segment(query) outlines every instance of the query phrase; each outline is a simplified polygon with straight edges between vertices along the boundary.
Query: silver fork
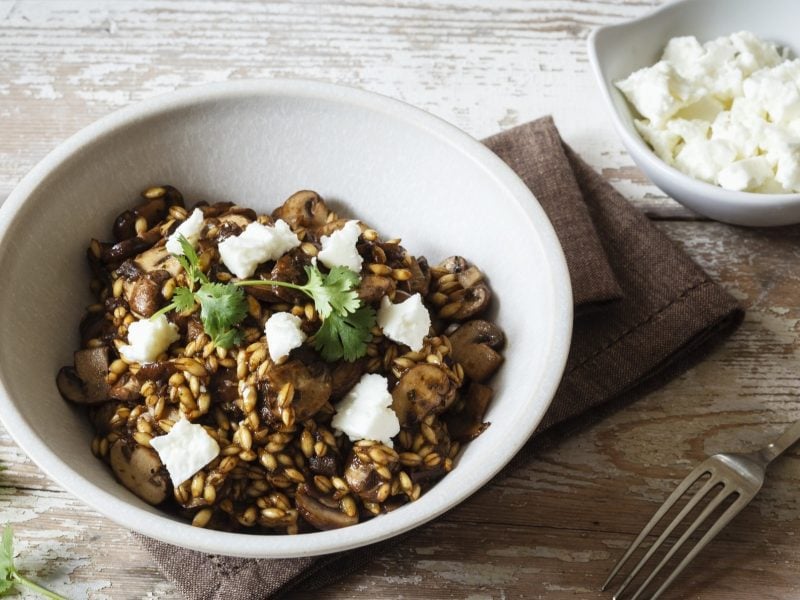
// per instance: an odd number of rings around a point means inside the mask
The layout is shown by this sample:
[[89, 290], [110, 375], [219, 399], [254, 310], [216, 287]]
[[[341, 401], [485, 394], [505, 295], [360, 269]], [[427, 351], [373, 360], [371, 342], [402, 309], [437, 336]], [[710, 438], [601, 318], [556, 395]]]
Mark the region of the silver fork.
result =
[[628, 575], [613, 598], [619, 600], [632, 581], [675, 529], [697, 505], [715, 489], [719, 487], [719, 493], [713, 497], [632, 596], [630, 600], [639, 598], [674, 555], [705, 520], [726, 500], [733, 500], [650, 598], [655, 600], [667, 589], [693, 559], [755, 496], [763, 485], [766, 469], [769, 464], [800, 439], [800, 422], [796, 422], [777, 439], [761, 450], [747, 454], [724, 453], [713, 455], [697, 466], [679, 485], [654, 515], [615, 566], [600, 591], [604, 591], [646, 537], [680, 498], [701, 478], [708, 475], [708, 479], [669, 524]]

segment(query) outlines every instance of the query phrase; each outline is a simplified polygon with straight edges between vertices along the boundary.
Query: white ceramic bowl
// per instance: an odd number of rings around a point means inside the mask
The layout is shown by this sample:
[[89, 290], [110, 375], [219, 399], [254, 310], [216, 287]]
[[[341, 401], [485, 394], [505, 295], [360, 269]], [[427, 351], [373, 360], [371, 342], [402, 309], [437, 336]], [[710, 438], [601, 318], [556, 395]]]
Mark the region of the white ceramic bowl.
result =
[[590, 61], [615, 126], [634, 161], [656, 185], [675, 200], [699, 213], [714, 219], [738, 225], [759, 226], [785, 225], [800, 222], [800, 194], [761, 194], [731, 191], [691, 178], [661, 160], [640, 137], [633, 124], [634, 116], [622, 93], [614, 87], [614, 82], [623, 79], [636, 70], [656, 63], [660, 58], [666, 44], [673, 36], [694, 35], [702, 42], [743, 30], [748, 30], [763, 38], [790, 48], [796, 56], [800, 50], [800, 36], [797, 25], [800, 20], [800, 2], [792, 0], [682, 0], [667, 5], [644, 17], [630, 22], [596, 29], [590, 36], [588, 44]]
[[[41, 468], [66, 489], [114, 521], [153, 538], [206, 552], [251, 557], [292, 557], [329, 553], [375, 542], [425, 523], [475, 492], [506, 464], [531, 435], [550, 403], [565, 364], [571, 332], [571, 290], [562, 251], [549, 222], [530, 191], [505, 164], [481, 144], [445, 122], [398, 101], [361, 91], [309, 81], [229, 82], [186, 90], [123, 109], [84, 129], [57, 148], [26, 176], [0, 209], [0, 267], [5, 283], [0, 289], [0, 419], [17, 442]], [[116, 482], [107, 467], [90, 454], [91, 427], [85, 418], [60, 398], [53, 381], [60, 365], [68, 364], [79, 343], [76, 326], [89, 299], [85, 248], [90, 237], [108, 238], [113, 217], [136, 200], [139, 190], [156, 183], [174, 184], [188, 199], [231, 200], [267, 213], [297, 189], [312, 188], [334, 202], [340, 212], [362, 219], [389, 237], [401, 236], [407, 249], [435, 261], [457, 252], [476, 262], [487, 273], [496, 294], [496, 318], [507, 333], [506, 361], [492, 385], [498, 391], [487, 416], [492, 425], [463, 451], [455, 469], [418, 501], [389, 514], [346, 529], [292, 536], [234, 534], [194, 528], [144, 503]]]

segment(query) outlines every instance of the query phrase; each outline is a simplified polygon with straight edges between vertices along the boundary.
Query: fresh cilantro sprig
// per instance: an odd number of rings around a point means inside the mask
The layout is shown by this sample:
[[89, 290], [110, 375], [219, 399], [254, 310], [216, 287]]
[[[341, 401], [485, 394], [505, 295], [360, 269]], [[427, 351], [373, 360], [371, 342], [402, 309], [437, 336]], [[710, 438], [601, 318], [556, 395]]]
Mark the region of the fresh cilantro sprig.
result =
[[358, 296], [357, 288], [360, 279], [357, 273], [345, 267], [339, 266], [332, 268], [328, 274], [322, 273], [316, 265], [305, 266], [307, 281], [304, 286], [282, 281], [262, 280], [248, 280], [236, 282], [235, 286], [251, 286], [274, 285], [297, 290], [305, 294], [313, 300], [316, 310], [323, 320], [322, 325], [313, 338], [313, 344], [325, 361], [334, 361], [344, 358], [347, 362], [352, 362], [365, 355], [367, 345], [372, 338], [371, 331], [376, 321], [376, 315], [373, 308], [363, 304]]
[[173, 310], [184, 312], [193, 310], [198, 303], [200, 307], [200, 319], [206, 332], [217, 346], [228, 349], [239, 343], [242, 338], [242, 332], [236, 327], [247, 315], [247, 302], [245, 294], [240, 288], [220, 283], [210, 282], [200, 266], [199, 258], [191, 244], [184, 236], [180, 235], [179, 240], [184, 254], [176, 257], [185, 271], [188, 287], [177, 287], [173, 294], [172, 302], [155, 313], [151, 318], [155, 318]]
[[13, 539], [13, 531], [10, 525], [6, 524], [4, 529], [0, 546], [0, 596], [4, 596], [10, 594], [15, 586], [23, 586], [46, 598], [54, 600], [68, 600], [57, 593], [52, 592], [41, 586], [19, 573], [14, 564]]
[[242, 334], [237, 326], [247, 315], [247, 301], [243, 286], [277, 286], [297, 290], [311, 298], [323, 324], [314, 336], [312, 343], [326, 361], [346, 360], [352, 362], [365, 355], [367, 345], [372, 338], [371, 331], [377, 321], [374, 308], [363, 304], [358, 295], [357, 288], [360, 281], [359, 275], [348, 268], [339, 266], [324, 274], [316, 265], [305, 266], [307, 282], [303, 285], [277, 280], [243, 280], [231, 284], [210, 282], [200, 268], [199, 259], [194, 249], [185, 237], [178, 236], [184, 254], [176, 257], [185, 271], [188, 287], [179, 287], [175, 289], [171, 303], [159, 310], [151, 318], [175, 310], [179, 312], [191, 311], [199, 304], [201, 321], [206, 332], [217, 346], [229, 348], [241, 342]]

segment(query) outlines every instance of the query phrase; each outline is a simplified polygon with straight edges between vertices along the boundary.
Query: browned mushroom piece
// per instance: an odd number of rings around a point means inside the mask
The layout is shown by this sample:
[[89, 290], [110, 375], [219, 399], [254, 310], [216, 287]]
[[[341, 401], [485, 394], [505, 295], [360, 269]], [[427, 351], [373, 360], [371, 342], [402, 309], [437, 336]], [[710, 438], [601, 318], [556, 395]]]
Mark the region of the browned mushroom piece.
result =
[[[299, 248], [295, 248], [286, 253], [277, 260], [269, 273], [257, 272], [255, 279], [264, 278], [274, 281], [281, 281], [301, 285], [307, 282], [308, 277], [305, 271], [305, 267], [311, 265], [311, 258]], [[271, 285], [269, 286], [245, 286], [245, 291], [258, 299], [266, 302], [289, 303], [301, 303], [309, 298], [302, 292], [284, 287]]]
[[439, 366], [431, 364], [420, 364], [413, 367], [404, 373], [392, 391], [393, 402], [392, 406], [402, 426], [420, 420], [431, 414], [439, 414], [450, 406], [455, 398], [457, 389], [444, 369]]
[[320, 226], [326, 223], [330, 211], [324, 201], [315, 191], [303, 190], [293, 194], [279, 207], [273, 211], [272, 216], [276, 219], [282, 219], [294, 229], [301, 227], [306, 228], [312, 228]]
[[56, 380], [57, 387], [61, 395], [66, 400], [78, 404], [87, 404], [86, 395], [83, 383], [76, 373], [74, 367], [66, 366], [60, 369], [57, 375]]
[[115, 416], [117, 409], [122, 405], [118, 402], [110, 401], [102, 404], [91, 405], [88, 410], [88, 416], [97, 433], [103, 437], [112, 431], [111, 419]]
[[424, 257], [420, 257], [410, 262], [412, 263], [407, 267], [412, 274], [411, 278], [405, 282], [405, 286], [409, 294], [419, 293], [423, 296], [426, 296], [430, 290], [431, 274], [429, 265]]
[[132, 311], [144, 317], [150, 317], [158, 310], [163, 303], [163, 297], [161, 294], [162, 287], [164, 282], [171, 277], [170, 273], [164, 269], [158, 269], [146, 273], [140, 277], [129, 286], [123, 286], [127, 294], [126, 298]]
[[72, 402], [83, 404], [93, 404], [108, 401], [109, 386], [107, 379], [109, 371], [108, 348], [103, 346], [101, 347], [79, 350], [74, 353], [74, 369], [70, 367], [65, 367], [60, 370], [57, 377], [57, 387], [64, 398]]
[[362, 278], [358, 288], [358, 295], [361, 300], [368, 304], [377, 302], [384, 296], [390, 296], [394, 294], [396, 287], [395, 280], [389, 277], [372, 274], [365, 274]]
[[124, 261], [146, 251], [155, 245], [161, 238], [161, 233], [159, 228], [153, 228], [140, 235], [135, 236], [116, 243], [108, 247], [104, 247], [101, 257], [101, 260], [106, 263], [115, 263]]
[[467, 390], [462, 409], [457, 412], [450, 412], [445, 415], [445, 421], [452, 439], [462, 442], [466, 442], [474, 439], [484, 431], [490, 424], [483, 421], [488, 406], [493, 396], [493, 390], [487, 386], [473, 381]]
[[332, 375], [331, 384], [332, 388], [331, 395], [331, 400], [338, 401], [352, 389], [359, 380], [366, 370], [368, 360], [365, 357], [352, 362], [341, 360], [332, 365]]
[[112, 399], [129, 402], [137, 400], [140, 396], [141, 384], [137, 376], [132, 375], [128, 372], [123, 374], [120, 378], [109, 390], [108, 397]]
[[164, 383], [173, 374], [179, 370], [177, 365], [172, 361], [167, 360], [165, 361], [156, 361], [142, 364], [136, 374], [136, 378], [141, 387], [147, 381], [152, 381], [158, 383]]
[[345, 464], [344, 475], [350, 489], [366, 502], [383, 502], [390, 496], [392, 476], [399, 470], [399, 458], [396, 452], [382, 444], [377, 443], [370, 446], [354, 446]]
[[[339, 218], [314, 227], [310, 227], [308, 231], [308, 239], [312, 241], [319, 241], [324, 236], [328, 236], [341, 229], [348, 223], [349, 219]], [[365, 229], [365, 227], [359, 223], [361, 230]]]
[[174, 277], [181, 273], [182, 269], [177, 259], [167, 251], [165, 245], [157, 245], [137, 255], [133, 261], [133, 265], [143, 273], [147, 273], [159, 270], [167, 271], [170, 275]]
[[285, 384], [291, 383], [294, 390], [291, 406], [294, 412], [296, 421], [303, 421], [315, 415], [325, 404], [331, 396], [332, 388], [332, 379], [328, 366], [320, 361], [307, 364], [299, 360], [290, 360], [280, 365], [274, 366], [267, 371], [267, 407], [272, 417], [276, 418], [282, 413], [277, 403], [278, 395]]
[[505, 337], [502, 330], [495, 324], [484, 320], [473, 320], [463, 324], [449, 336], [452, 347], [452, 358], [461, 365], [467, 377], [474, 381], [483, 382], [493, 375], [503, 362], [503, 356], [497, 351], [504, 343]]
[[153, 505], [161, 504], [167, 497], [171, 486], [162, 464], [156, 452], [149, 448], [119, 439], [111, 446], [109, 457], [110, 466], [120, 482], [132, 492], [146, 502]]
[[116, 241], [119, 242], [130, 238], [136, 235], [135, 223], [137, 218], [135, 214], [132, 210], [125, 210], [116, 218], [113, 227], [113, 235]]
[[299, 515], [312, 526], [320, 530], [330, 530], [355, 525], [358, 521], [358, 515], [351, 516], [340, 510], [338, 501], [330, 497], [321, 494], [311, 486], [304, 484], [298, 487], [295, 497], [295, 501]]
[[450, 256], [439, 263], [438, 267], [443, 269], [450, 273], [458, 274], [468, 269], [469, 265], [466, 259], [460, 256]]
[[492, 295], [491, 289], [483, 280], [483, 273], [475, 266], [468, 263], [462, 256], [451, 256], [440, 263], [437, 268], [446, 270], [448, 273], [456, 275], [457, 286], [455, 290], [450, 290], [447, 294], [447, 303], [456, 309], [447, 314], [447, 318], [458, 321], [465, 321], [481, 314], [489, 307]]
[[460, 306], [457, 311], [450, 316], [452, 320], [463, 321], [479, 315], [487, 309], [490, 303], [492, 295], [491, 290], [485, 283], [480, 282], [452, 294], [449, 298], [450, 302], [459, 302]]

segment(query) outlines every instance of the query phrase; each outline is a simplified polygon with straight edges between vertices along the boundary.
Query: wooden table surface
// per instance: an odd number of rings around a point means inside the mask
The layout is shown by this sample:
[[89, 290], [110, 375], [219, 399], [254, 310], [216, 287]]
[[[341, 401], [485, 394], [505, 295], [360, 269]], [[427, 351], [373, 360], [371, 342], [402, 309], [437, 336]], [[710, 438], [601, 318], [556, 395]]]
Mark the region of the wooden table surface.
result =
[[[568, 141], [749, 309], [741, 329], [702, 363], [658, 391], [547, 449], [514, 477], [489, 486], [433, 524], [424, 527], [363, 570], [326, 590], [327, 598], [610, 598], [596, 591], [618, 555], [677, 482], [708, 453], [754, 449], [800, 416], [798, 365], [800, 229], [748, 230], [699, 219], [661, 194], [635, 168], [612, 129], [590, 73], [584, 41], [594, 26], [627, 20], [651, 10], [658, 0], [523, 0], [230, 2], [187, 2], [172, 0], [94, 2], [77, 0], [42, 2], [0, 0], [0, 199], [46, 153], [73, 132], [120, 106], [185, 86], [239, 78], [300, 77], [352, 85], [394, 96], [423, 108], [480, 137], [551, 112]], [[44, 477], [0, 427], [0, 463], [8, 468], [0, 477], [0, 520], [13, 522], [21, 552], [20, 568], [71, 598], [175, 598], [179, 595], [126, 533]], [[708, 599], [783, 599], [800, 597], [800, 453], [795, 449], [775, 465], [760, 496], [711, 544], [668, 597]]]

